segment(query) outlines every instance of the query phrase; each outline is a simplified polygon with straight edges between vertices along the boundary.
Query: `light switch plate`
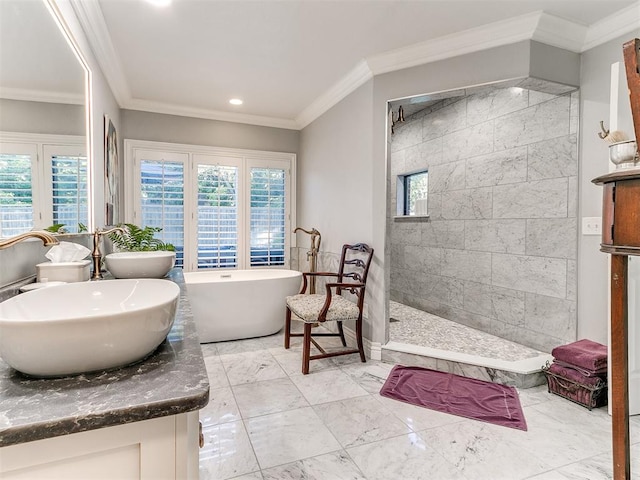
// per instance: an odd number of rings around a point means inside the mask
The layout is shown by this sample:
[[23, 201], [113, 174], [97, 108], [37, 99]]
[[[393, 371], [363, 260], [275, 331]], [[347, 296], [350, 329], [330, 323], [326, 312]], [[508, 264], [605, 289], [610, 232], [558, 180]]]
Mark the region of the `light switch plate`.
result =
[[582, 217], [582, 235], [602, 235], [602, 221], [601, 217]]

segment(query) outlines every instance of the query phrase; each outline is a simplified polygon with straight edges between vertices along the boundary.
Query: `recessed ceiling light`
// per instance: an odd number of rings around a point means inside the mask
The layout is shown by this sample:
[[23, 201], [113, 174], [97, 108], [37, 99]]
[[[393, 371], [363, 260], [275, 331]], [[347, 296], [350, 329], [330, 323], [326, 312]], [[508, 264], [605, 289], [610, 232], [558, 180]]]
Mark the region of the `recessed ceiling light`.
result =
[[172, 0], [145, 0], [149, 3], [157, 7], [165, 7], [169, 6], [172, 2]]
[[233, 105], [241, 105], [243, 104], [243, 100], [237, 98], [233, 98], [229, 100], [229, 103]]

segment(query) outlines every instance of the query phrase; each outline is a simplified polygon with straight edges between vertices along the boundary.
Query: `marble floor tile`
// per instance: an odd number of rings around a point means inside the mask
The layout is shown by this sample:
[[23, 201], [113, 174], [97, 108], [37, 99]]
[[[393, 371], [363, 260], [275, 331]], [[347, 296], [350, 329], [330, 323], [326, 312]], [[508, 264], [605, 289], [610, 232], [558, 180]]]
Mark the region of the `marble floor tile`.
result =
[[200, 480], [219, 480], [232, 478], [259, 470], [259, 466], [244, 425], [241, 421], [236, 421], [202, 429], [205, 440], [205, 445], [200, 451]]
[[437, 452], [428, 445], [419, 434], [413, 433], [347, 449], [347, 452], [369, 480], [409, 479], [414, 480], [432, 480], [436, 479], [457, 480], [473, 480], [464, 476], [454, 465], [447, 461]]
[[240, 411], [243, 418], [247, 418], [310, 406], [298, 389], [289, 378], [282, 378], [269, 381], [257, 382], [234, 386], [233, 391]]
[[[505, 430], [514, 430], [508, 428], [471, 420], [466, 420], [459, 423], [431, 429], [420, 432], [426, 443], [459, 469], [466, 478], [480, 480], [518, 480], [547, 471], [552, 468], [541, 456], [536, 456], [531, 450], [524, 456], [520, 447], [516, 446], [509, 441], [510, 437], [505, 435]], [[517, 431], [522, 437], [526, 437], [526, 432]]]
[[546, 473], [532, 477], [531, 480], [611, 480], [613, 477], [613, 466], [611, 453], [593, 457], [579, 462], [573, 463]]
[[[285, 351], [282, 332], [271, 336], [202, 346], [211, 387], [210, 403], [199, 413], [204, 425], [205, 448], [201, 450], [200, 479], [269, 480], [382, 480], [459, 479], [600, 480], [612, 478], [611, 441], [611, 419], [605, 407], [591, 411], [548, 392], [546, 385], [518, 391], [529, 429], [525, 432], [474, 421], [381, 397], [378, 393], [393, 366], [392, 362], [368, 361], [362, 364], [357, 354], [311, 362], [311, 374], [301, 375], [301, 339], [292, 338], [292, 348]], [[630, 418], [632, 453], [632, 480], [640, 480], [640, 415]], [[340, 342], [336, 337], [328, 342]]]
[[347, 454], [343, 451], [339, 451], [271, 468], [263, 471], [264, 480], [366, 480], [366, 478]]
[[241, 418], [239, 409], [230, 387], [223, 387], [225, 388], [211, 389], [209, 403], [202, 409], [199, 412], [200, 421], [204, 427], [212, 426], [224, 423], [240, 420]]
[[546, 385], [542, 385], [536, 387], [523, 389], [519, 388], [517, 389], [520, 402], [522, 407], [525, 407], [547, 402], [553, 400], [553, 395], [549, 393]]
[[249, 338], [251, 339], [246, 339], [234, 341], [219, 342], [215, 343], [219, 355], [235, 354], [262, 350], [265, 348], [264, 345], [259, 338]]
[[[205, 367], [207, 367], [211, 365], [221, 364], [220, 356], [216, 353], [211, 353], [209, 354], [204, 356], [204, 359]], [[216, 351], [217, 353], [217, 348]]]
[[259, 471], [247, 474], [232, 478], [232, 479], [229, 480], [263, 480], [263, 476], [261, 472]]
[[[273, 353], [275, 359], [289, 376], [302, 375], [302, 351], [300, 350], [296, 351], [284, 350], [283, 353]], [[309, 365], [309, 374], [325, 370], [338, 368], [331, 358], [312, 360]]]
[[369, 394], [346, 374], [339, 369], [316, 372], [312, 374], [296, 376], [292, 376], [291, 379], [302, 393], [311, 405], [341, 400], [365, 395]]
[[259, 350], [233, 354], [229, 354], [221, 355], [221, 359], [228, 378], [231, 385], [235, 385], [286, 377], [286, 373], [282, 369], [273, 356], [267, 350]]
[[204, 344], [201, 344], [202, 353], [205, 358], [209, 356], [217, 356], [218, 354], [216, 343], [208, 343]]
[[377, 361], [369, 360], [365, 363], [349, 364], [341, 367], [341, 370], [348, 375], [358, 384], [368, 392], [372, 394], [377, 394], [384, 384], [390, 372], [394, 365]]
[[380, 403], [371, 396], [364, 396], [340, 401], [315, 405], [314, 410], [340, 443], [345, 448], [381, 440], [411, 432], [407, 425], [394, 416]]
[[211, 363], [206, 363], [206, 367], [211, 390], [223, 387], [229, 386], [229, 382], [224, 368], [222, 363], [213, 362]]
[[340, 450], [340, 445], [312, 408], [307, 407], [299, 409], [251, 418], [244, 421], [256, 455], [261, 468], [264, 469], [335, 451]]
[[523, 432], [507, 429], [501, 433], [505, 441], [509, 442], [523, 454], [531, 454], [543, 459], [551, 468], [555, 468], [582, 460], [608, 451], [611, 447], [611, 430], [610, 423], [591, 422], [587, 424], [566, 421], [572, 417], [566, 417], [561, 421], [548, 415], [550, 408], [544, 413], [537, 410], [538, 406], [523, 408], [529, 431]]

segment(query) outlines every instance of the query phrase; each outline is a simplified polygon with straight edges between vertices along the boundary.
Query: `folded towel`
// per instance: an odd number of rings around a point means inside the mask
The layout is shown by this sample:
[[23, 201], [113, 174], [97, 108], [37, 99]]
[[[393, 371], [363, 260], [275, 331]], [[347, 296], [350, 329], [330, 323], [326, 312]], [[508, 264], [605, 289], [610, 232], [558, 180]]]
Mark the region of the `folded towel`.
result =
[[607, 378], [608, 367], [606, 365], [598, 370], [592, 371], [594, 370], [589, 370], [555, 359], [553, 363], [579, 372], [586, 377], [602, 377]]
[[552, 350], [552, 354], [556, 360], [594, 372], [599, 370], [607, 366], [607, 346], [586, 339], [582, 339], [573, 343], [557, 347]]
[[595, 388], [599, 388], [606, 385], [606, 375], [602, 378], [598, 376], [585, 376], [579, 371], [572, 368], [562, 366], [554, 362], [548, 369], [549, 372], [575, 383], [582, 385], [586, 385]]

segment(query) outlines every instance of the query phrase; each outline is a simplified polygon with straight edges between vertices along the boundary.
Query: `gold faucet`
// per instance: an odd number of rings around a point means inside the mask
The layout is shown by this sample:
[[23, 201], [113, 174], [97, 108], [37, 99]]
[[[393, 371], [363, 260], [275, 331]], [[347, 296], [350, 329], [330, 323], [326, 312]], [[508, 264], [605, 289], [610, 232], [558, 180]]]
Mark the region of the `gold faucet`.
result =
[[17, 235], [6, 239], [0, 240], [0, 249], [8, 248], [29, 238], [37, 238], [41, 240], [45, 246], [49, 246], [56, 245], [60, 242], [51, 234], [45, 231], [38, 231], [34, 230]]
[[108, 230], [102, 230], [97, 227], [93, 234], [93, 248], [92, 255], [93, 271], [91, 279], [94, 280], [98, 280], [103, 278], [101, 271], [102, 255], [99, 248], [101, 236], [106, 235], [118, 231], [122, 233], [124, 232], [124, 229], [120, 227], [115, 227]]

